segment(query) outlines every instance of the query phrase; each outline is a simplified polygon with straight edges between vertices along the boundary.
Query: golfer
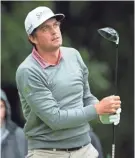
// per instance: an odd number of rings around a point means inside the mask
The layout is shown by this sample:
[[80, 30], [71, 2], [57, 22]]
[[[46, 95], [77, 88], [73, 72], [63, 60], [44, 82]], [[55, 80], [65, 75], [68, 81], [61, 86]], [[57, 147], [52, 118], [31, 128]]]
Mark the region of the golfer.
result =
[[[109, 96], [104, 98], [100, 101], [94, 96], [91, 94], [88, 81], [88, 70], [81, 57], [79, 52], [76, 49], [62, 46], [62, 37], [60, 29], [60, 25], [65, 16], [62, 14], [54, 14], [50, 8], [44, 6], [40, 6], [29, 12], [25, 20], [25, 27], [28, 38], [33, 47], [33, 49], [31, 53], [19, 66], [16, 73], [16, 81], [19, 94], [24, 116], [26, 120], [24, 131], [28, 141], [28, 158], [94, 158], [98, 158], [98, 151], [92, 146], [89, 134], [90, 127], [89, 125], [90, 121], [99, 117], [103, 123], [111, 123], [118, 124], [120, 120], [120, 112], [117, 114], [120, 109], [121, 100], [119, 96]], [[101, 119], [104, 115], [108, 116], [107, 119]], [[115, 115], [110, 115], [115, 113]]]

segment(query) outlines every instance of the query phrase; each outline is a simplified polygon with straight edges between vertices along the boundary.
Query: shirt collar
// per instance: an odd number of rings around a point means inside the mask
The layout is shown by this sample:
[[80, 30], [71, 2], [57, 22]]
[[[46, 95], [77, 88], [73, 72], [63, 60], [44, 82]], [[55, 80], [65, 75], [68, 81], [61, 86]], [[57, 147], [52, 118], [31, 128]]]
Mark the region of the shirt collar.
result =
[[39, 63], [42, 68], [46, 68], [50, 66], [54, 66], [58, 64], [59, 64], [60, 60], [61, 60], [62, 56], [61, 52], [59, 52], [58, 59], [56, 64], [51, 64], [46, 62], [40, 55], [35, 48], [36, 47], [33, 47], [32, 54], [33, 58]]

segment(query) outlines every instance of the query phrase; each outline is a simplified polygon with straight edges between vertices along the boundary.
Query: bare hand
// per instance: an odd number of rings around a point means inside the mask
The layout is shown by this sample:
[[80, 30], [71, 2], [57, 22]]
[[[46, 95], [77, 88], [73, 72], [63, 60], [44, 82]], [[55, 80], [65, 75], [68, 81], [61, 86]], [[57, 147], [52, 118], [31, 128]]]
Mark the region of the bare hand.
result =
[[109, 96], [102, 99], [99, 103], [95, 105], [96, 110], [99, 115], [106, 114], [111, 114], [116, 113], [117, 109], [120, 108], [121, 104], [120, 97], [118, 96], [116, 96], [112, 95], [114, 96]]

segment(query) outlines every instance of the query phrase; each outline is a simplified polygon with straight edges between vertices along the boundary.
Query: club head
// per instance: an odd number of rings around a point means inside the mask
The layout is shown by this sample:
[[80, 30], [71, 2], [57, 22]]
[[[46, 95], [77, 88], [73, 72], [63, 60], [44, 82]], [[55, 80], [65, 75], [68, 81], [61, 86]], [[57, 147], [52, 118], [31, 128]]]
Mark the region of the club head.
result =
[[115, 42], [118, 46], [119, 42], [119, 36], [117, 31], [110, 27], [104, 27], [106, 28], [101, 28], [97, 30], [100, 35], [106, 39], [110, 41]]

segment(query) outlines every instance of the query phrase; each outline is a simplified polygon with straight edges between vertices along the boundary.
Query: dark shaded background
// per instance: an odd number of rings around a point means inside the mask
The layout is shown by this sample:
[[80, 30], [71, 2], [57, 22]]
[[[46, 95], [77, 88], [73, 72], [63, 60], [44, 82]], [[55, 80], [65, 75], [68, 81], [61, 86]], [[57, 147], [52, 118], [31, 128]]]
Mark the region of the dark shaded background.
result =
[[[22, 113], [15, 82], [15, 73], [18, 66], [26, 57], [31, 51], [32, 47], [28, 42], [24, 27], [24, 20], [28, 12], [38, 6], [43, 5], [50, 7], [55, 13], [59, 12], [64, 13], [66, 17], [61, 27], [63, 38], [63, 45], [73, 47], [79, 50], [90, 72], [89, 81], [92, 93], [100, 99], [108, 95], [114, 94], [115, 90], [114, 84], [115, 70], [115, 44], [104, 39], [97, 33], [97, 29], [108, 26], [112, 27], [118, 31], [120, 37], [119, 50], [119, 58], [118, 81], [118, 94], [120, 95], [122, 102], [122, 107], [121, 122], [118, 126], [116, 132], [116, 158], [133, 158], [134, 148], [134, 72], [134, 1], [83, 1], [64, 1], [66, 2], [58, 1], [51, 1], [41, 2], [37, 1], [33, 2], [1, 1], [2, 6], [1, 18], [2, 22], [1, 27], [1, 44], [2, 48], [1, 50], [2, 54], [1, 59], [1, 86], [5, 91], [11, 104], [12, 110], [12, 120], [16, 122], [19, 126], [23, 127], [25, 122]], [[111, 154], [112, 132], [112, 125], [102, 125], [97, 121], [93, 121], [91, 124], [95, 132], [100, 138], [104, 153], [105, 158], [109, 158], [106, 154]]]

